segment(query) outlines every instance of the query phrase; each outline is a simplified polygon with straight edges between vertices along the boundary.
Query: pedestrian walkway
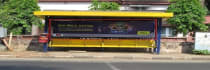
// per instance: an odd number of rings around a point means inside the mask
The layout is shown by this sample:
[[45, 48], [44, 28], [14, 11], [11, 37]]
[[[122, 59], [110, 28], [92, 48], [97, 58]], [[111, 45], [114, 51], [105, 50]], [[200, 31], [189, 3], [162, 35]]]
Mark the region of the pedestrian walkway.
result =
[[160, 55], [148, 53], [131, 52], [94, 52], [78, 51], [61, 52], [60, 51], [58, 52], [45, 52], [47, 53], [42, 52], [26, 51], [24, 52], [0, 52], [0, 58], [80, 58], [85, 59], [89, 58], [94, 59], [124, 59], [141, 60], [210, 60], [210, 56], [208, 55], [202, 55], [186, 54], [160, 54]]

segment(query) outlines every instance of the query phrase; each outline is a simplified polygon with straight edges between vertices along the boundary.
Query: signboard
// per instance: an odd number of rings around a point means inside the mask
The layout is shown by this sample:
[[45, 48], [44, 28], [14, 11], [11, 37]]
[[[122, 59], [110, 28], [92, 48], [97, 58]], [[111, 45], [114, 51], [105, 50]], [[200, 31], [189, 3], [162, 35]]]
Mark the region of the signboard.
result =
[[95, 36], [92, 34], [97, 34], [102, 36], [102, 35], [106, 36], [113, 35], [111, 36], [117, 35], [121, 35], [119, 36], [125, 35], [140, 36], [144, 35], [142, 36], [150, 35], [154, 33], [154, 21], [53, 21], [52, 25], [53, 27], [53, 33], [57, 33], [73, 35], [75, 34], [80, 35], [85, 34], [86, 36], [90, 35], [91, 36]]
[[195, 50], [206, 50], [210, 51], [210, 33], [204, 32], [196, 32], [195, 43]]

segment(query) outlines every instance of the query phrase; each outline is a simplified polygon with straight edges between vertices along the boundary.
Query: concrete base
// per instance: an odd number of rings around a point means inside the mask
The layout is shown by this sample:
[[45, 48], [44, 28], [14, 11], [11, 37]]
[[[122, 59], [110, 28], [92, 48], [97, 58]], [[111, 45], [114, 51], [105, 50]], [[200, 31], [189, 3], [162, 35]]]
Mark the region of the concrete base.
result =
[[188, 53], [192, 53], [192, 51], [194, 48], [194, 43], [188, 42], [162, 42], [161, 45], [161, 54], [175, 54]]

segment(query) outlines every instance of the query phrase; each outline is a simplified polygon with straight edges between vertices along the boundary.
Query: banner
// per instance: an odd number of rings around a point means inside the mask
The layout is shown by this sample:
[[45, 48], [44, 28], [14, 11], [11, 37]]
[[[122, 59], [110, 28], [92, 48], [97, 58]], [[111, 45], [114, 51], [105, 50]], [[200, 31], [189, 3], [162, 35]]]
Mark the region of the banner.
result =
[[53, 21], [52, 24], [53, 29], [53, 33], [60, 33], [77, 34], [122, 34], [139, 35], [148, 35], [154, 32], [154, 21]]

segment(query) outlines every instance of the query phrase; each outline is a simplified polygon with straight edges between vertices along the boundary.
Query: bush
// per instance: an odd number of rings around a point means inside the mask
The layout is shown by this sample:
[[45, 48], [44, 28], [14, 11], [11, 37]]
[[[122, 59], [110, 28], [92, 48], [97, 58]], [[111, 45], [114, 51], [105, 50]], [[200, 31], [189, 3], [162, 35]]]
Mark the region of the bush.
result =
[[193, 54], [199, 54], [206, 55], [210, 55], [210, 52], [207, 50], [193, 50]]

